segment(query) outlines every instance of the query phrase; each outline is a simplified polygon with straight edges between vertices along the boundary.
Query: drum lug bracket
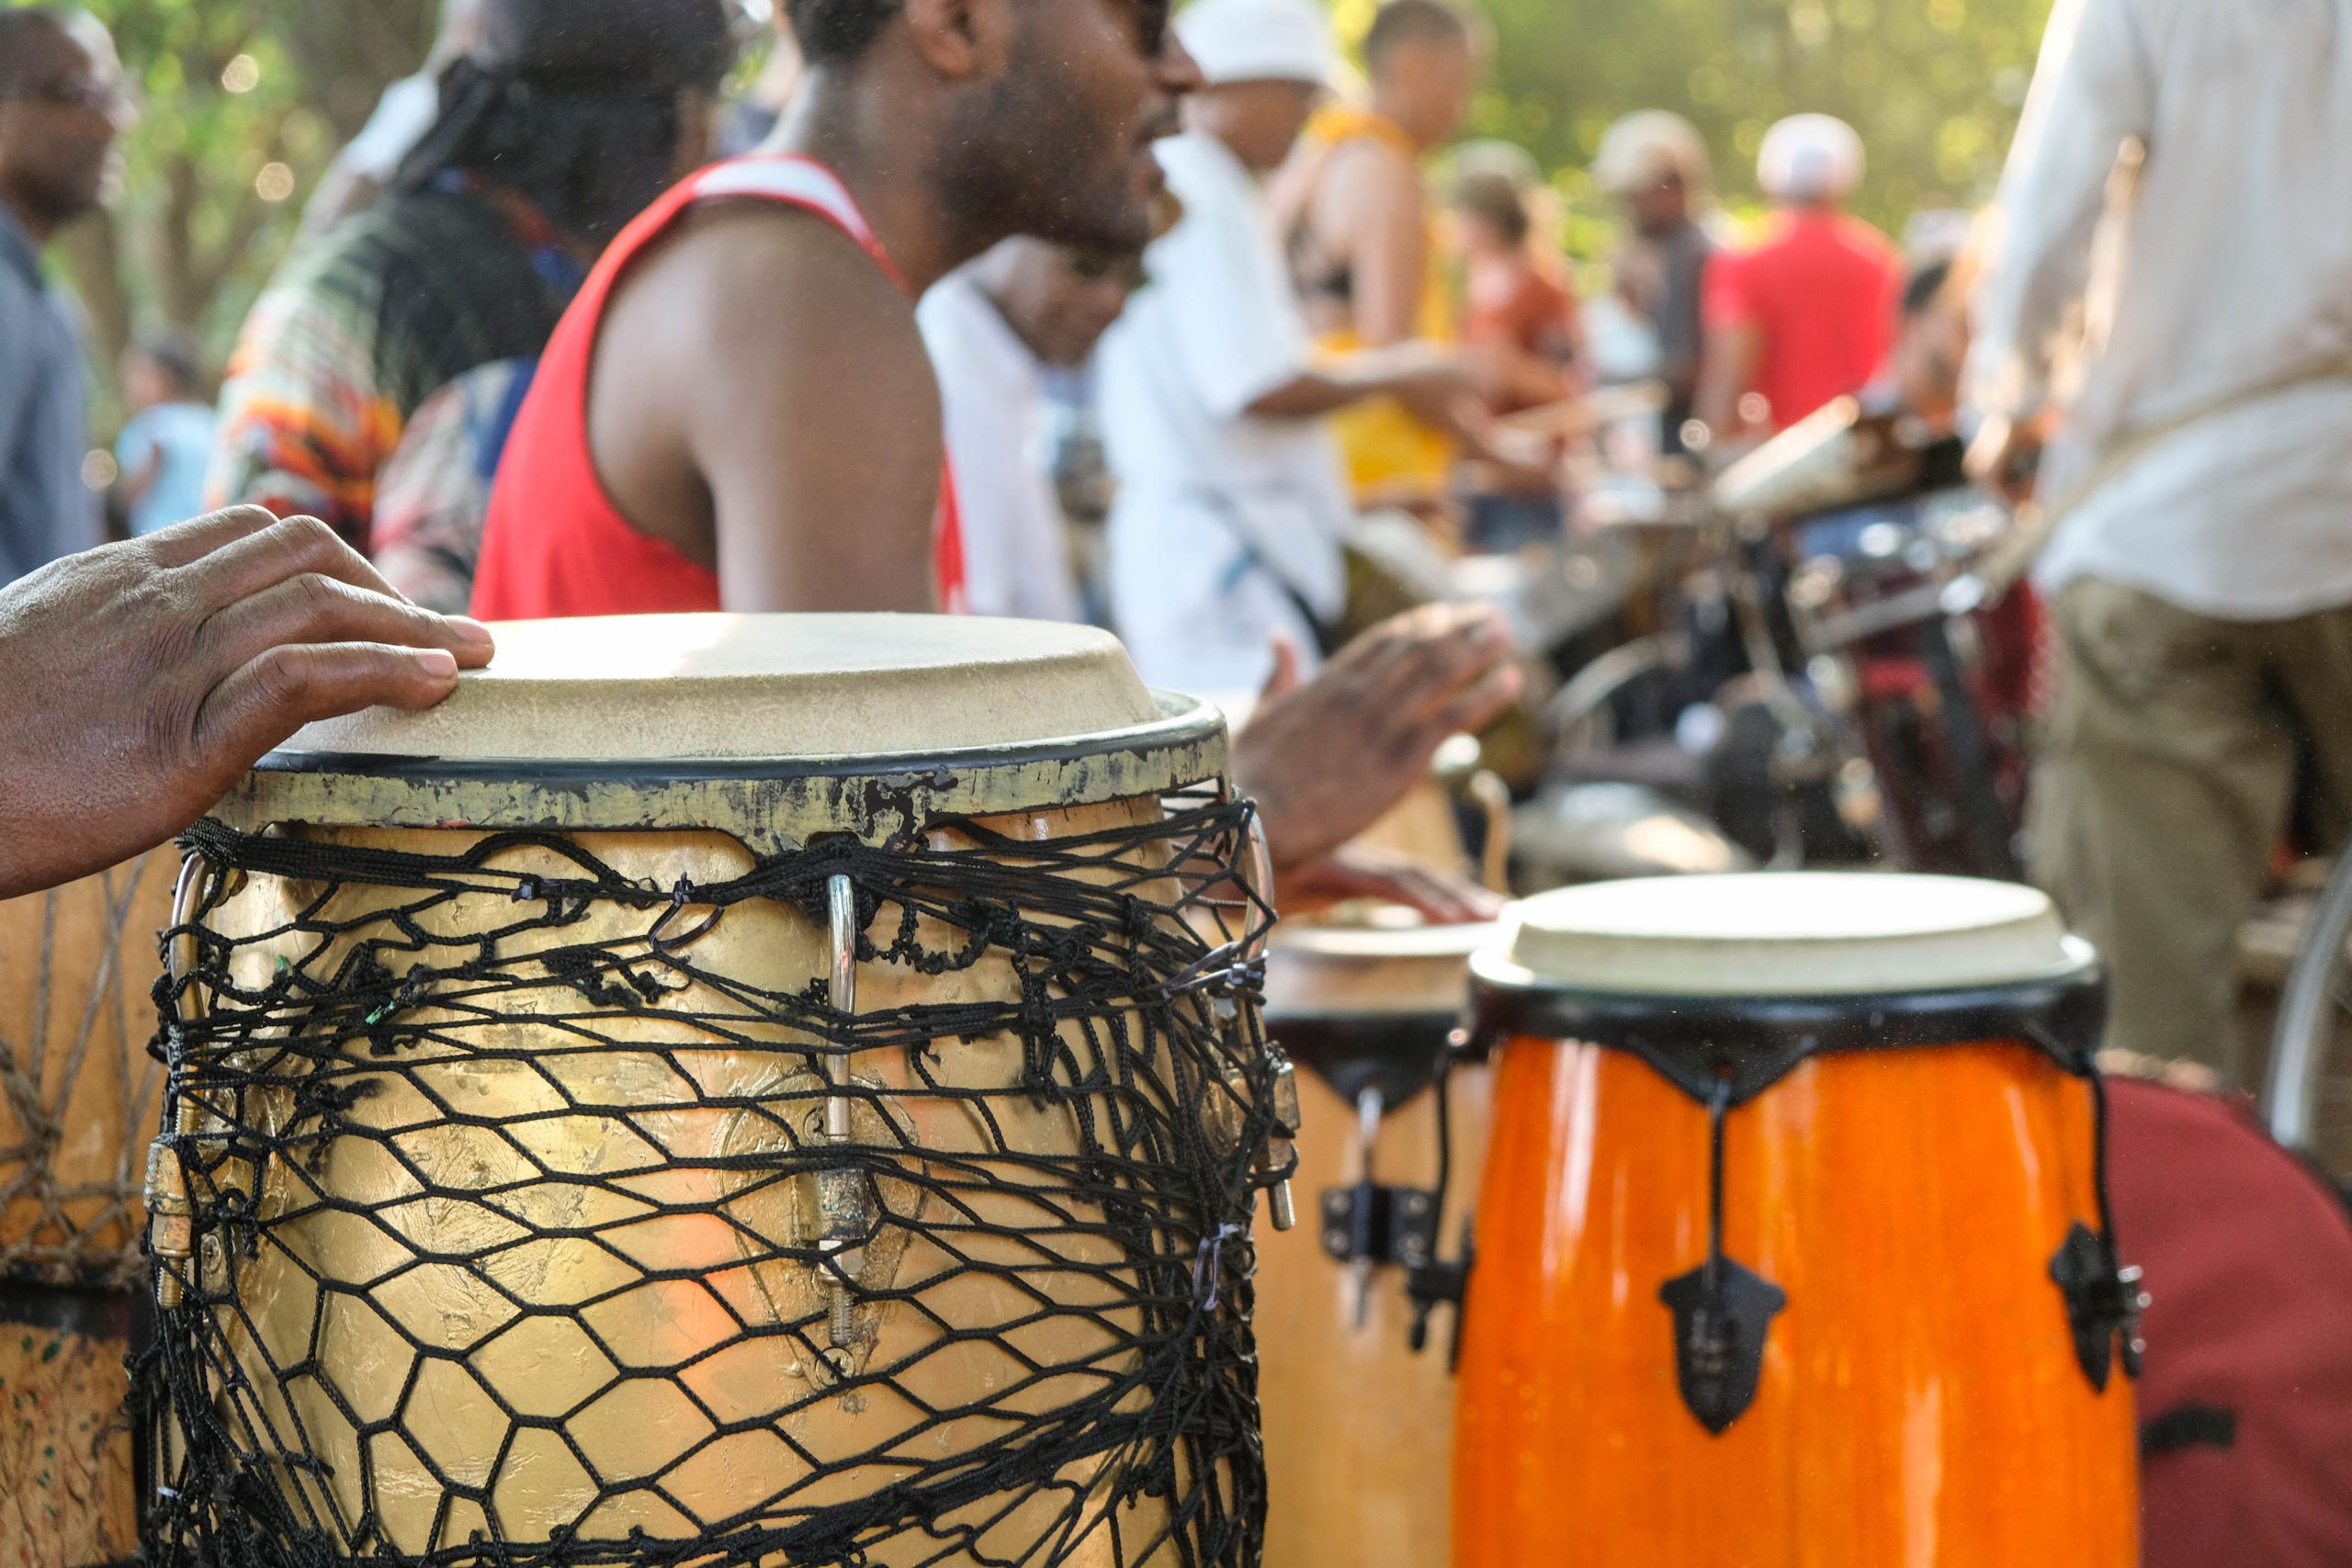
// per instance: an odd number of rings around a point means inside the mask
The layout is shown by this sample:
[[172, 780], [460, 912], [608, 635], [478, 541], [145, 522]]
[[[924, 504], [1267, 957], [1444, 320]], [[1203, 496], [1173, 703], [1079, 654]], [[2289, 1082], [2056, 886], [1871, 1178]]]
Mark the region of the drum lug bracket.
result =
[[2142, 1269], [2121, 1267], [2111, 1239], [2077, 1222], [2052, 1260], [2049, 1272], [2064, 1296], [2077, 1359], [2093, 1390], [2104, 1393], [2111, 1379], [2120, 1338], [2122, 1367], [2128, 1378], [2138, 1378], [2143, 1347], [2138, 1325], [2151, 1298], [2141, 1288]]
[[1337, 1261], [1419, 1269], [1434, 1262], [1440, 1217], [1438, 1194], [1424, 1190], [1383, 1186], [1369, 1181], [1325, 1190], [1321, 1201], [1322, 1242], [1325, 1251]]
[[1771, 1320], [1787, 1305], [1788, 1295], [1772, 1282], [1728, 1258], [1718, 1258], [1663, 1286], [1659, 1296], [1674, 1315], [1678, 1382], [1687, 1406], [1712, 1435], [1720, 1436], [1743, 1416], [1754, 1402], [1760, 1384], [1765, 1346]]

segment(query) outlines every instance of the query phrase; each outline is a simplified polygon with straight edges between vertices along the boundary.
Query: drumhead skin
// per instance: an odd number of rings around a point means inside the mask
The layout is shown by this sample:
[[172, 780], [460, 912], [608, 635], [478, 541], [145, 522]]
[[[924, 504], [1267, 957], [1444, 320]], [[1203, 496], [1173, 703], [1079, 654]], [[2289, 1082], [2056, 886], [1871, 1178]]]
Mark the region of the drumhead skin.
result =
[[212, 814], [245, 832], [282, 824], [379, 829], [572, 831], [691, 826], [724, 832], [761, 853], [776, 852], [837, 832], [879, 842], [937, 820], [1107, 804], [1227, 783], [1227, 725], [1220, 711], [1198, 699], [1146, 690], [1115, 637], [1090, 628], [970, 616], [712, 615], [511, 623], [494, 628], [500, 650], [491, 670], [467, 674], [447, 702], [419, 715], [378, 709], [307, 728], [257, 768]]
[[1959, 878], [1867, 874], [1801, 873], [1636, 880], [1567, 889], [1523, 905], [1506, 949], [1481, 957], [1480, 976], [1500, 984], [1624, 995], [1679, 998], [1856, 997], [2030, 985], [2078, 976], [2096, 967], [2091, 949], [2069, 934], [2050, 898], [2030, 886]]
[[463, 676], [452, 698], [421, 714], [379, 708], [307, 728], [285, 750], [297, 752], [481, 761], [513, 759], [588, 761], [695, 761], [870, 756], [1034, 745], [1148, 725], [1160, 715], [1115, 637], [1094, 628], [977, 617], [825, 615], [595, 617], [497, 625], [498, 654], [490, 669]]

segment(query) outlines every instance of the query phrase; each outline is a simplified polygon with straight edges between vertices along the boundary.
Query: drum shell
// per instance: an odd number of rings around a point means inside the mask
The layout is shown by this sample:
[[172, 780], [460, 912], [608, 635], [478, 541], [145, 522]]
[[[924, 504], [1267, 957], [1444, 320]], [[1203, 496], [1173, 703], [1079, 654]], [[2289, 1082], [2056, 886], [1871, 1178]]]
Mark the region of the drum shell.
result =
[[0, 1382], [10, 1397], [0, 1408], [0, 1534], [29, 1562], [69, 1568], [130, 1561], [137, 1548], [132, 1434], [124, 1412], [133, 1284], [142, 1269], [138, 1250], [144, 1152], [159, 1111], [162, 1073], [145, 1049], [154, 1031], [155, 942], [169, 920], [177, 856], [162, 851], [81, 882], [0, 905]]
[[[824, 1308], [809, 1272], [738, 1255], [734, 1227], [780, 1235], [782, 1196], [745, 1197], [719, 1172], [730, 1162], [756, 1165], [786, 1145], [782, 1111], [664, 1110], [652, 1160], [636, 1129], [551, 1124], [546, 1082], [531, 1065], [457, 1063], [405, 1072], [478, 1121], [537, 1122], [537, 1153], [555, 1166], [538, 1180], [499, 1137], [430, 1125], [435, 1107], [398, 1084], [345, 1112], [378, 1137], [331, 1140], [301, 1175], [282, 1160], [260, 1182], [266, 1244], [253, 1260], [201, 1259], [209, 1290], [233, 1279], [241, 1314], [220, 1325], [228, 1346], [253, 1375], [257, 1415], [278, 1432], [303, 1431], [332, 1480], [273, 1469], [273, 1483], [326, 1517], [372, 1517], [390, 1550], [413, 1557], [493, 1529], [482, 1505], [449, 1495], [434, 1470], [488, 1490], [499, 1534], [527, 1544], [575, 1529], [584, 1539], [678, 1540], [755, 1520], [761, 1504], [800, 1481], [794, 1509], [843, 1502], [874, 1484], [852, 1465], [828, 1472], [822, 1456], [878, 1452], [919, 1417], [887, 1389], [834, 1399], [788, 1337], [740, 1339], [735, 1317], [796, 1319]], [[920, 1359], [906, 1380], [935, 1408], [1055, 1409], [1094, 1383], [1024, 1376], [1015, 1350], [1043, 1362], [1115, 1364], [1114, 1334], [1044, 1325], [946, 1356], [919, 1356], [940, 1330], [911, 1309], [866, 1307], [876, 1366]], [[819, 984], [831, 964], [826, 934], [797, 911], [766, 903], [735, 907], [694, 956], [699, 965], [774, 991]], [[1001, 1243], [1063, 1301], [1086, 1300], [1086, 1271], [1120, 1264], [1108, 1236], [1021, 1198], [1017, 1171], [1004, 1170], [997, 1191], [963, 1200], [1009, 1235]], [[568, 841], [626, 875], [719, 884], [752, 868], [750, 852], [717, 832], [572, 833]], [[895, 1131], [912, 1149], [986, 1162], [978, 1127], [957, 1102], [924, 1099], [896, 1050], [853, 1058], [859, 1082], [892, 1091]], [[699, 1099], [791, 1102], [796, 1122], [823, 1098], [814, 1072], [776, 1077], [795, 1037], [780, 1030], [775, 1049], [690, 1053]], [[625, 1044], [580, 1069], [607, 1102], [678, 1098], [678, 1079], [660, 1054], [682, 1043], [666, 1021], [604, 1018], [597, 1027]], [[1008, 960], [990, 959], [974, 970], [930, 978], [885, 964], [859, 969], [858, 1011], [1018, 996]], [[984, 827], [1026, 842], [1134, 827], [1158, 819], [1157, 797], [989, 818]], [[319, 890], [256, 876], [209, 919], [238, 942], [273, 929]], [[1004, 1086], [1021, 1069], [1021, 1042], [1005, 1035], [941, 1049], [936, 1070], [944, 1083]], [[923, 1299], [967, 1330], [1037, 1314], [987, 1277]], [[484, 835], [404, 829], [300, 829], [333, 845], [438, 855], [464, 852]], [[517, 1247], [500, 1210], [627, 1240], [628, 1261], [560, 1239]], [[955, 1271], [915, 1226], [901, 1226], [888, 1281], [902, 1291]], [[996, 1114], [1025, 1153], [1066, 1154], [1075, 1134], [1042, 1106], [1027, 1122], [999, 1106]], [[268, 1370], [300, 1359], [322, 1303], [311, 1271], [335, 1285], [311, 1376], [288, 1399]], [[568, 1316], [518, 1318], [512, 1300], [596, 1303], [580, 1314], [627, 1364], [619, 1369]], [[429, 1170], [440, 1190], [503, 1189], [496, 1202], [416, 1201], [403, 1162]], [[920, 1531], [880, 1545], [874, 1563], [958, 1562]], [[644, 930], [646, 916], [600, 910], [562, 940], [592, 943]], [[924, 1426], [922, 1440], [944, 1454], [996, 1430], [977, 1416]], [[723, 1211], [633, 1228], [634, 1181], [663, 1203]], [[991, 1545], [1028, 1540], [1048, 1519], [1016, 1511], [989, 1527]], [[522, 1429], [503, 1459], [502, 1399], [563, 1429]], [[275, 954], [262, 943], [239, 949], [242, 983], [266, 980]], [[497, 861], [503, 868], [565, 873], [553, 852], [528, 849]], [[401, 1400], [401, 1420], [428, 1455], [356, 1427], [389, 1420]], [[660, 1477], [659, 1486], [602, 1497], [580, 1454], [605, 1480]], [[729, 1421], [770, 1424], [696, 1448], [711, 1428], [697, 1404]], [[1100, 1531], [1070, 1551], [1073, 1563], [1109, 1558]], [[1063, 1278], [1036, 1267], [1035, 1254], [1049, 1245], [1072, 1266]], [[365, 889], [344, 889], [326, 920], [350, 919]], [[698, 1275], [629, 1287], [631, 1267]], [[534, 994], [512, 1004], [520, 1014], [558, 1009]], [[967, 1256], [985, 1255], [989, 1240], [961, 1235]], [[394, 1127], [406, 1160], [382, 1157]], [[858, 1131], [863, 1143], [892, 1135], [879, 1124]], [[414, 1356], [404, 1337], [447, 1359]], [[1063, 1474], [1077, 1488], [1109, 1477]]]
[[[1399, 1269], [1374, 1270], [1361, 1324], [1350, 1269], [1325, 1250], [1317, 1216], [1323, 1192], [1354, 1184], [1357, 1110], [1316, 1073], [1302, 1071], [1298, 1078], [1303, 1115], [1295, 1180], [1303, 1223], [1284, 1234], [1260, 1224], [1256, 1311], [1270, 1505], [1265, 1561], [1267, 1568], [1432, 1568], [1446, 1562], [1453, 1526], [1450, 1479], [1456, 1383], [1446, 1349], [1453, 1327], [1451, 1308], [1434, 1314], [1428, 1348], [1417, 1355], [1408, 1342], [1411, 1306]], [[1453, 1179], [1438, 1233], [1441, 1247], [1449, 1257], [1474, 1206], [1492, 1108], [1488, 1068], [1455, 1071], [1449, 1086]], [[1374, 1175], [1388, 1185], [1427, 1187], [1437, 1174], [1439, 1094], [1427, 1089], [1388, 1112], [1380, 1130]]]
[[1523, 1036], [1505, 1045], [1464, 1332], [1456, 1466], [1459, 1568], [1511, 1568], [1540, 1562], [1711, 1568], [1875, 1568], [1883, 1563], [2126, 1568], [2136, 1562], [2133, 1398], [2127, 1379], [2095, 1393], [2079, 1364], [2050, 1263], [2073, 1225], [2098, 1215], [2091, 1090], [2035, 1046], [2007, 1042], [1815, 1056], [1727, 1119], [1724, 1250], [1787, 1292], [1788, 1306], [1771, 1324], [1758, 1398], [1725, 1434], [1712, 1438], [1679, 1398], [1665, 1283], [1704, 1261], [1710, 1213], [1707, 1110], [1627, 1051]]

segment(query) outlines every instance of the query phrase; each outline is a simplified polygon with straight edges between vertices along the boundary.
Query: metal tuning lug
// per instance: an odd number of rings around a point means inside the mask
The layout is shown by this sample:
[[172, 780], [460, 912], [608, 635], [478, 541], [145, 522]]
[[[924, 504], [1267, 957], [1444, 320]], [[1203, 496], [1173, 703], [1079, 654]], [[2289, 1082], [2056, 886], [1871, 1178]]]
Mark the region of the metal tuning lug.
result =
[[1296, 1166], [1295, 1141], [1304, 1121], [1295, 1064], [1280, 1046], [1270, 1043], [1265, 1050], [1273, 1127], [1261, 1150], [1258, 1166], [1261, 1174], [1284, 1173], [1269, 1190], [1269, 1213], [1274, 1230], [1286, 1233], [1297, 1224], [1293, 1186], [1288, 1175]]
[[[853, 1164], [820, 1168], [816, 1182], [819, 1220], [818, 1249], [825, 1260], [820, 1269], [829, 1304], [831, 1359], [845, 1377], [853, 1371], [857, 1297], [851, 1280], [875, 1222], [876, 1198], [865, 1172]], [[845, 1021], [855, 1014], [858, 924], [854, 886], [848, 875], [834, 875], [828, 887], [831, 955], [830, 1006]], [[844, 1031], [836, 1048], [823, 1056], [824, 1076], [830, 1089], [824, 1106], [824, 1137], [829, 1144], [838, 1148], [853, 1143], [854, 1098], [848, 1092], [853, 1082], [850, 1036]]]
[[2111, 1378], [2120, 1339], [2122, 1367], [2128, 1378], [2138, 1378], [2144, 1347], [2138, 1327], [2151, 1299], [2142, 1288], [2143, 1270], [2120, 1266], [2112, 1240], [2077, 1222], [2052, 1260], [2049, 1272], [2064, 1296], [2078, 1361], [2094, 1390], [2103, 1393]]

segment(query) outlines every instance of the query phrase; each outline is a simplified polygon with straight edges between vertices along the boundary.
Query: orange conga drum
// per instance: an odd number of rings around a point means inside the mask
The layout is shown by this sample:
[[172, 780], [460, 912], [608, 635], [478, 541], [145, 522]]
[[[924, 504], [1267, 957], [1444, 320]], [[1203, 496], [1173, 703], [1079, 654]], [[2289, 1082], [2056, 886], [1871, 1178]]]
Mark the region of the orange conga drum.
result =
[[[1471, 1208], [1490, 1112], [1487, 1069], [1454, 1072], [1441, 1092], [1438, 1070], [1466, 1004], [1468, 957], [1499, 935], [1496, 926], [1430, 927], [1386, 908], [1355, 918], [1340, 913], [1277, 927], [1268, 960], [1268, 1029], [1297, 1063], [1302, 1115], [1295, 1181], [1306, 1223], [1284, 1234], [1260, 1226], [1257, 1315], [1269, 1499], [1267, 1568], [1441, 1568], [1450, 1550], [1453, 1309], [1430, 1310], [1453, 1290], [1447, 1270]], [[1411, 1340], [1416, 1317], [1427, 1332], [1418, 1352]]]
[[2131, 1568], [2136, 1563], [2134, 1275], [2118, 1267], [2102, 1173], [2103, 1098], [2091, 1057], [2103, 1009], [2096, 960], [2038, 892], [1946, 878], [1811, 874], [1644, 881], [1572, 890], [1530, 903], [1509, 946], [1473, 960], [1479, 1038], [1499, 1044], [1498, 1111], [1465, 1311], [1455, 1480], [1458, 1568], [1676, 1564], [1676, 1568]]

